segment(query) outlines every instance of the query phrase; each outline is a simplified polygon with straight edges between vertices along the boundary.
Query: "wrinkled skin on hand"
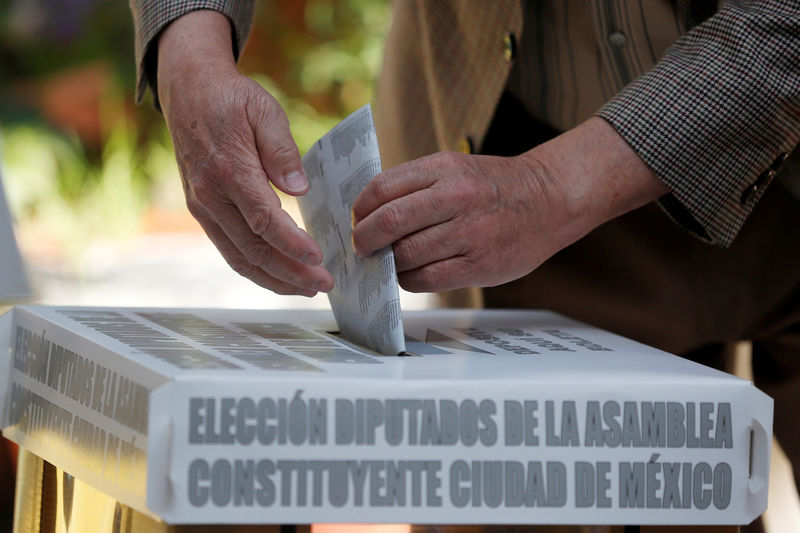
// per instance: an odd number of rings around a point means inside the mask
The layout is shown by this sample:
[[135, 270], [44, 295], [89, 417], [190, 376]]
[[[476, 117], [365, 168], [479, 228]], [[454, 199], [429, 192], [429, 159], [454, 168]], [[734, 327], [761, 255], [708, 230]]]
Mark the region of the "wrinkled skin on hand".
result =
[[[275, 99], [256, 83], [236, 70], [230, 50], [230, 25], [222, 15], [208, 11], [199, 11], [182, 17], [170, 26], [161, 40], [172, 39], [159, 54], [159, 96], [175, 148], [188, 208], [232, 268], [238, 273], [279, 294], [299, 294], [310, 296], [333, 287], [333, 278], [320, 264], [323, 259], [321, 249], [306, 232], [299, 228], [288, 213], [282, 209], [280, 199], [269, 183], [291, 195], [305, 194], [308, 187], [297, 148], [292, 138], [285, 113]], [[196, 37], [198, 28], [207, 28], [208, 36], [199, 46], [211, 46], [221, 41], [211, 52], [199, 53], [199, 61], [183, 60], [194, 52], [191, 41]], [[220, 61], [215, 55], [216, 50], [222, 50]], [[174, 54], [176, 58], [171, 65], [169, 54]]]
[[561, 217], [568, 216], [563, 199], [547, 183], [548, 178], [542, 170], [520, 158], [473, 156], [450, 152], [442, 152], [384, 171], [373, 180], [355, 202], [353, 209], [355, 224], [353, 238], [356, 251], [365, 256], [393, 242], [400, 283], [407, 290], [416, 292], [449, 290], [467, 286], [494, 286], [525, 275], [556, 251], [564, 229]]
[[493, 286], [516, 279], [532, 271], [552, 255], [606, 221], [645, 204], [668, 192], [667, 188], [609, 124], [596, 116], [577, 127], [516, 157], [479, 156], [448, 152], [437, 153], [384, 171], [371, 181], [353, 204], [353, 243], [358, 255], [367, 256], [384, 246], [393, 245], [401, 285], [410, 292], [443, 291], [472, 286]]
[[[608, 220], [651, 201], [669, 190], [609, 124], [594, 116], [577, 127], [517, 157], [506, 158], [439, 153], [381, 172], [364, 190], [353, 205], [353, 246], [362, 257], [393, 244], [401, 286], [412, 291], [441, 291], [470, 286], [490, 286], [513, 280], [533, 270], [551, 255]], [[299, 229], [282, 207], [270, 183], [288, 194], [303, 195], [309, 186], [284, 113], [272, 96], [236, 70], [232, 49], [230, 22], [222, 14], [209, 10], [196, 10], [174, 20], [161, 35], [158, 46], [158, 93], [175, 146], [188, 207], [234, 270], [277, 293], [310, 295], [333, 288], [333, 278], [321, 265], [322, 251], [308, 234]]]

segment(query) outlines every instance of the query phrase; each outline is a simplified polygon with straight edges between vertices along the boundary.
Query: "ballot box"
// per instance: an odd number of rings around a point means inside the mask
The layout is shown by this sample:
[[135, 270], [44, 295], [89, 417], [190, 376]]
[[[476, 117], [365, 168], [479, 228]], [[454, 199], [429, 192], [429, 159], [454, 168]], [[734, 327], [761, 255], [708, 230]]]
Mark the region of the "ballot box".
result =
[[[18, 527], [51, 515], [24, 502], [45, 501], [47, 489], [59, 497], [52, 519], [65, 523], [101, 518], [99, 508], [117, 525], [134, 514], [145, 532], [163, 526], [339, 523], [500, 524], [746, 524], [766, 509], [773, 401], [748, 382], [550, 312], [449, 310], [406, 312], [403, 316], [407, 352], [399, 356], [378, 355], [340, 338], [331, 312], [292, 311], [96, 308], [19, 306], [0, 317], [0, 348], [7, 357], [0, 387], [3, 435], [22, 446]], [[92, 498], [112, 503], [98, 507]]]

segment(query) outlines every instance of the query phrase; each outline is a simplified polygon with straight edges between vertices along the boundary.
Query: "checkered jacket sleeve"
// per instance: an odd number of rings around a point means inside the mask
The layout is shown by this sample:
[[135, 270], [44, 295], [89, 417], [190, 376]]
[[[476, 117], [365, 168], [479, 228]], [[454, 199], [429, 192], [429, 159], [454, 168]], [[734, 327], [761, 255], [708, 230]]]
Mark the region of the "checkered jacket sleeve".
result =
[[677, 40], [655, 67], [629, 85], [597, 112], [616, 129], [672, 191], [661, 200], [661, 205], [676, 221], [704, 240], [725, 247], [731, 243], [784, 159], [800, 141], [800, 2], [796, 0], [764, 0], [760, 1], [729, 1], [713, 16]]
[[156, 74], [157, 48], [154, 44], [161, 31], [171, 22], [177, 18], [192, 11], [203, 9], [215, 10], [227, 16], [232, 25], [233, 49], [234, 55], [237, 59], [246, 42], [250, 31], [254, 8], [254, 0], [129, 0], [135, 27], [135, 54], [137, 69], [137, 83], [136, 102], [141, 101], [148, 87], [152, 90], [156, 107], [159, 108], [156, 86]]

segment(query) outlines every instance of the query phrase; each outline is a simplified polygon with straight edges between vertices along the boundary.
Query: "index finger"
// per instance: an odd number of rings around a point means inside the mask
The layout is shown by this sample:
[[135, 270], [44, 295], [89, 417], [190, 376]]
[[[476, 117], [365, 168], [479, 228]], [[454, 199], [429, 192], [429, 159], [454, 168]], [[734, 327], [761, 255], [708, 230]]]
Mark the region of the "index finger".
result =
[[292, 259], [312, 266], [319, 265], [323, 259], [322, 250], [308, 233], [300, 229], [288, 213], [281, 208], [280, 200], [268, 182], [264, 173], [260, 175], [247, 174], [236, 186], [230, 187], [227, 193], [240, 212], [252, 231], [281, 253]]
[[377, 174], [366, 186], [353, 203], [352, 216], [354, 224], [362, 220], [382, 205], [428, 187], [435, 181], [433, 176], [434, 172], [430, 165], [426, 164], [426, 158], [402, 164]]

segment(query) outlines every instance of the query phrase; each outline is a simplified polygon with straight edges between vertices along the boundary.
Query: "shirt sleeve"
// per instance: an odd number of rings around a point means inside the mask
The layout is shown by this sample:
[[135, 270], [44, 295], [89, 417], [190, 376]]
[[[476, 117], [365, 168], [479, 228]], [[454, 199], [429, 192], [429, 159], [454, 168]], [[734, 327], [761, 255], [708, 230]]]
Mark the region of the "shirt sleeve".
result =
[[674, 220], [705, 241], [724, 247], [729, 246], [787, 156], [800, 141], [800, 4], [795, 0], [764, 0], [760, 1], [729, 1], [714, 15], [677, 40], [653, 68], [625, 88], [598, 111], [597, 115], [608, 121], [655, 172], [672, 192], [661, 199], [660, 204]]
[[231, 21], [233, 49], [234, 56], [237, 60], [249, 36], [255, 4], [254, 0], [130, 0], [130, 6], [133, 16], [135, 31], [135, 56], [137, 68], [137, 79], [136, 102], [141, 102], [148, 87], [152, 90], [156, 108], [160, 109], [156, 87], [157, 57], [157, 41], [161, 31], [171, 22], [181, 16], [195, 10], [206, 9], [223, 13]]

